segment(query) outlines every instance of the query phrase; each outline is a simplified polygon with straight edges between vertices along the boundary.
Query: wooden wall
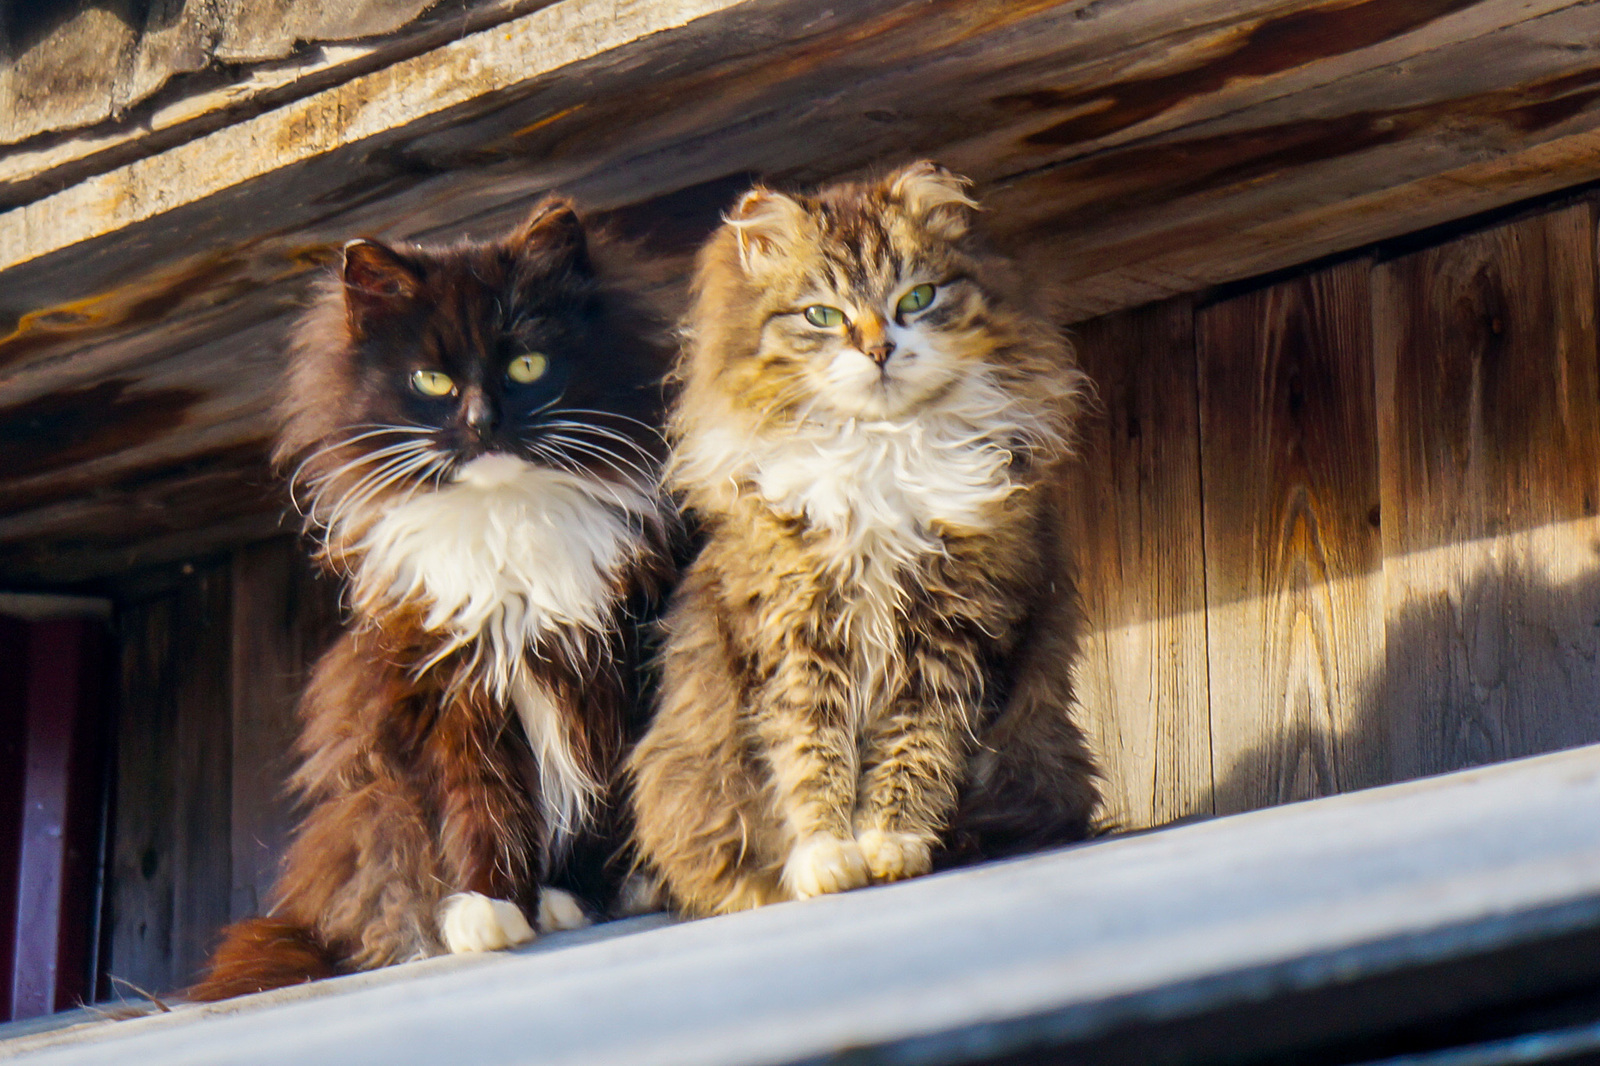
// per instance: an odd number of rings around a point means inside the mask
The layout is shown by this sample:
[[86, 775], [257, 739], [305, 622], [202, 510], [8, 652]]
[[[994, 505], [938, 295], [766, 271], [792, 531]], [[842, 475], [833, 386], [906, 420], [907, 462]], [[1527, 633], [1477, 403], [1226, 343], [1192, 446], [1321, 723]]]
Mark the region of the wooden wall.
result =
[[1108, 766], [1109, 815], [1130, 828], [1262, 807], [1600, 740], [1600, 370], [1596, 339], [1596, 207], [1584, 200], [1547, 208], [1453, 237], [1399, 244], [1304, 273], [1203, 299], [1185, 298], [1089, 322], [1076, 330], [1081, 354], [1100, 391], [1101, 414], [1091, 426], [1078, 479], [1085, 592], [1095, 629], [1079, 667], [1087, 714]]
[[302, 549], [291, 537], [243, 547], [230, 555], [141, 577], [119, 603], [121, 693], [111, 856], [108, 870], [106, 955], [101, 971], [114, 979], [111, 993], [132, 994], [119, 980], [154, 993], [170, 992], [192, 980], [225, 922], [260, 912], [293, 814], [282, 784], [292, 766], [289, 747], [295, 732], [293, 707], [307, 670], [331, 633], [336, 617], [336, 591], [311, 574]]

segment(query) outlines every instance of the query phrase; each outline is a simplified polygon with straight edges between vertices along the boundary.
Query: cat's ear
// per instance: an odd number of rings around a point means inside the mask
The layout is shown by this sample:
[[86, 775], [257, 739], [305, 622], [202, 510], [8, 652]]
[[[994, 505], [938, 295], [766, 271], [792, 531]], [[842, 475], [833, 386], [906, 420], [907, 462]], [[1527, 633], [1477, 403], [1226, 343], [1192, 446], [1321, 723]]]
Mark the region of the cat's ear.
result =
[[969, 231], [978, 205], [966, 192], [972, 182], [935, 162], [924, 160], [909, 165], [891, 175], [887, 182], [890, 197], [900, 202], [908, 213], [930, 232], [950, 240], [958, 239]]
[[587, 256], [587, 237], [584, 225], [573, 203], [564, 197], [547, 196], [536, 204], [529, 216], [513, 234], [510, 240], [510, 249], [519, 254], [539, 253], [581, 261]]
[[753, 273], [779, 260], [804, 221], [805, 209], [791, 197], [757, 186], [743, 196], [724, 219], [734, 229], [739, 245], [741, 262], [747, 273]]
[[346, 303], [352, 325], [359, 329], [376, 316], [401, 310], [421, 292], [421, 278], [415, 266], [400, 255], [384, 245], [372, 240], [358, 239], [344, 245], [342, 274]]

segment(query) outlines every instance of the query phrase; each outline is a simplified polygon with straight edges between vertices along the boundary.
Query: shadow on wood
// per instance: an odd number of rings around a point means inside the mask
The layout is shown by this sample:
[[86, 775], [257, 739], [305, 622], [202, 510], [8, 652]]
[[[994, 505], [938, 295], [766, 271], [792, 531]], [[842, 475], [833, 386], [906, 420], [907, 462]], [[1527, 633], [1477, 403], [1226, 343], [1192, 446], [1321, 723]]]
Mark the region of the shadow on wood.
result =
[[1585, 574], [1557, 583], [1519, 559], [1499, 566], [1490, 564], [1452, 590], [1408, 603], [1389, 621], [1385, 659], [1360, 685], [1358, 700], [1339, 729], [1317, 718], [1308, 704], [1295, 700], [1264, 710], [1278, 719], [1272, 736], [1218, 769], [1212, 802], [1219, 813], [1297, 801], [1600, 741], [1600, 556], [1597, 552]]

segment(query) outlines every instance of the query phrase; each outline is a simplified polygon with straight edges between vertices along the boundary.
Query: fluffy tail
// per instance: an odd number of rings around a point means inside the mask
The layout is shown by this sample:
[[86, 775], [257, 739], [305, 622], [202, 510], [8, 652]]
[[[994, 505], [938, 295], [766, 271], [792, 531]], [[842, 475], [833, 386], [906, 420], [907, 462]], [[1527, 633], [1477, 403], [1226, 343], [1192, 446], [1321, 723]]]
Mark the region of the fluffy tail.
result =
[[291, 922], [273, 918], [251, 918], [224, 929], [222, 942], [213, 955], [206, 975], [186, 992], [186, 997], [193, 1002], [214, 1002], [238, 996], [302, 983], [349, 972], [337, 956], [317, 939], [310, 930]]

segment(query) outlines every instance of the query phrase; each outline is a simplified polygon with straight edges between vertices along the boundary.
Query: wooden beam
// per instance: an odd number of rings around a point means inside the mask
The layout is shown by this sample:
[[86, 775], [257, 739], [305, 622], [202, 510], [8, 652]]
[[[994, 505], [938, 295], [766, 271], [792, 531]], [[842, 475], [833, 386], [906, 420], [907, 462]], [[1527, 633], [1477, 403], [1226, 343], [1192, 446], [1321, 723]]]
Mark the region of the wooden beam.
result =
[[[1302, 83], [1314, 71], [1337, 71], [1341, 76], [1242, 107], [1020, 174], [993, 200], [1015, 247], [1024, 242], [1060, 270], [1053, 277], [1069, 318], [1282, 268], [1600, 177], [1600, 59], [1567, 43], [1591, 38], [1600, 28], [1600, 5], [1580, 3], [1560, 5], [1510, 23], [1491, 18], [1463, 34], [1398, 57], [1391, 46], [1372, 50], [1386, 59], [1373, 65], [1324, 62], [1283, 80]], [[1345, 11], [1354, 20], [1364, 14], [1355, 4]]]
[[[341, 241], [359, 232], [399, 239], [495, 231], [556, 185], [630, 226], [672, 274], [753, 173], [796, 183], [833, 179], [926, 153], [940, 156], [986, 185], [991, 228], [1070, 321], [1274, 269], [1600, 176], [1600, 56], [1569, 43], [1600, 37], [1600, 5], [1588, 0], [1036, 0], [877, 0], [844, 6], [817, 0], [677, 0], [663, 4], [564, 0], [176, 144], [151, 140], [147, 154], [0, 217], [0, 361], [0, 461], [14, 448], [18, 462], [0, 462], [0, 580], [37, 584], [91, 578], [123, 554], [155, 561], [186, 550], [176, 526], [199, 520], [176, 505], [185, 478], [215, 477], [232, 486], [226, 519], [262, 536], [281, 500], [244, 501], [245, 487], [271, 485], [261, 466], [285, 330], [312, 275]], [[101, 516], [123, 506], [149, 518], [121, 539], [99, 539], [81, 502]]]
[[662, 32], [677, 29], [705, 15], [737, 5], [730, 0], [664, 0], [647, 4], [587, 0], [578, 4], [556, 4], [500, 26], [484, 30], [203, 137], [98, 176], [0, 216], [0, 271], [60, 249], [155, 217], [303, 161], [421, 121]]
[[15, 22], [0, 29], [0, 140], [0, 209], [27, 203], [137, 158], [142, 158], [545, 5], [553, 0], [461, 0], [444, 4], [417, 0], [380, 0], [332, 5], [300, 0], [266, 6], [234, 3], [225, 6], [188, 0], [174, 9], [132, 10], [119, 17], [102, 8], [84, 8], [53, 25], [34, 23], [29, 40], [22, 40]]

